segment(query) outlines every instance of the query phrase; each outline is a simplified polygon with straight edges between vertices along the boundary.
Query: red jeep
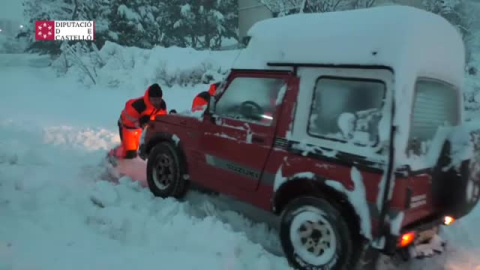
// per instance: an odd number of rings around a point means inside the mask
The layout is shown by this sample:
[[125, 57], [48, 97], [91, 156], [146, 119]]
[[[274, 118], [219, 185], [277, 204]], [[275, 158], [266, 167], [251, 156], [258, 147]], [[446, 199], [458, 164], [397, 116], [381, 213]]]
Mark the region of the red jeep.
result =
[[[389, 7], [332, 14], [303, 14], [268, 20], [256, 24], [250, 32], [251, 41], [203, 113], [196, 115], [189, 113], [161, 116], [149, 124], [140, 151], [140, 157], [147, 160], [147, 177], [150, 190], [157, 196], [178, 198], [184, 195], [190, 181], [280, 215], [280, 238], [285, 255], [293, 266], [300, 269], [352, 269], [366, 264], [370, 254], [393, 254], [430, 240], [440, 225], [447, 225], [469, 213], [479, 199], [479, 163], [473, 147], [480, 137], [466, 128], [463, 118], [461, 83], [463, 78], [464, 56], [463, 42], [453, 27], [441, 18], [412, 8]], [[302, 30], [340, 23], [349, 22], [350, 28], [328, 29], [309, 35], [302, 35]], [[346, 58], [344, 49], [352, 44], [342, 43], [349, 39], [360, 48]], [[277, 41], [286, 31], [291, 35], [284, 44]], [[414, 34], [428, 35], [429, 39], [417, 41]], [[319, 44], [316, 52], [308, 52], [309, 44]], [[377, 31], [382, 38], [375, 39], [370, 32]], [[390, 24], [395, 29], [385, 29], [384, 24]], [[421, 52], [412, 54], [412, 48]]]

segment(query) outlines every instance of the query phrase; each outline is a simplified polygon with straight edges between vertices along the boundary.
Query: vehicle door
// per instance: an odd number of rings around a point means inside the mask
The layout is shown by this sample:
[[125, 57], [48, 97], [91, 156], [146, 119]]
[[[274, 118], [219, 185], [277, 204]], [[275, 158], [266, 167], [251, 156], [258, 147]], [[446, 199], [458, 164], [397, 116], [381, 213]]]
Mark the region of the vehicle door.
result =
[[255, 190], [257, 186], [274, 141], [277, 118], [279, 114], [281, 101], [286, 90], [288, 80], [291, 76], [289, 72], [268, 72], [234, 71], [229, 77], [225, 86], [213, 99], [210, 104], [209, 111], [204, 120], [200, 145], [201, 151], [204, 156], [203, 162], [201, 162], [203, 177], [209, 186], [221, 187], [225, 190], [236, 193], [235, 189], [250, 190]]

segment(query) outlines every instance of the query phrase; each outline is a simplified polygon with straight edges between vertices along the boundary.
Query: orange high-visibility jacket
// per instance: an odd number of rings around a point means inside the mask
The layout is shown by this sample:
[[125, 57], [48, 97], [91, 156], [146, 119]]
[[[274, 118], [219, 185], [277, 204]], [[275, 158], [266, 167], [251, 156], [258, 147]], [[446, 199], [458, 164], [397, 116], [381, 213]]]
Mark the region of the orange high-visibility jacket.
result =
[[167, 114], [167, 108], [166, 104], [164, 100], [162, 100], [162, 107], [159, 109], [155, 108], [151, 102], [150, 102], [148, 94], [149, 90], [148, 88], [143, 97], [127, 100], [125, 107], [121, 114], [121, 122], [124, 127], [132, 129], [141, 128], [150, 120], [154, 120], [157, 115], [163, 115]]
[[192, 105], [192, 111], [198, 111], [203, 109], [208, 103], [211, 96], [215, 95], [217, 88], [220, 83], [214, 83], [216, 84], [211, 84], [209, 89], [210, 90], [199, 93], [194, 99]]
[[206, 91], [199, 93], [194, 99], [192, 105], [192, 111], [196, 111], [203, 110], [205, 105], [207, 105], [209, 101], [210, 95], [207, 91]]

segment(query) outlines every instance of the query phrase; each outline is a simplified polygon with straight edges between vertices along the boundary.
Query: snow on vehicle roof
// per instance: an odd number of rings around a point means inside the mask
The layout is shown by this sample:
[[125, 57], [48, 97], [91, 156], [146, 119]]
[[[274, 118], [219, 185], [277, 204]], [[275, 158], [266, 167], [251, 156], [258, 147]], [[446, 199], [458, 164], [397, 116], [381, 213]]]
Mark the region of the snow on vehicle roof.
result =
[[257, 23], [249, 30], [248, 34], [251, 38], [248, 46], [239, 56], [233, 68], [266, 69], [269, 62], [284, 63], [343, 64], [354, 65], [383, 65], [393, 68], [396, 73], [406, 72], [416, 76], [426, 76], [441, 79], [458, 86], [462, 84], [465, 58], [464, 45], [460, 35], [453, 25], [438, 15], [412, 7], [402, 6], [387, 6], [348, 11], [310, 14], [299, 14], [264, 20]]

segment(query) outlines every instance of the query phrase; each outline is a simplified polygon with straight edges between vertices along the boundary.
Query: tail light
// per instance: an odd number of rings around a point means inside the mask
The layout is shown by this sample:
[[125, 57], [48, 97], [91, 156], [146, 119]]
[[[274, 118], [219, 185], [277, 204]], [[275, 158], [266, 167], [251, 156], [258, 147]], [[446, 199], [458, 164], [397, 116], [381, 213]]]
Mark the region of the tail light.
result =
[[412, 231], [410, 232], [404, 233], [400, 238], [399, 236], [397, 247], [402, 248], [403, 248], [409, 245], [414, 242], [416, 235], [414, 231]]
[[448, 226], [454, 223], [455, 221], [455, 219], [453, 217], [449, 216], [445, 216], [444, 219], [443, 224], [447, 226]]

